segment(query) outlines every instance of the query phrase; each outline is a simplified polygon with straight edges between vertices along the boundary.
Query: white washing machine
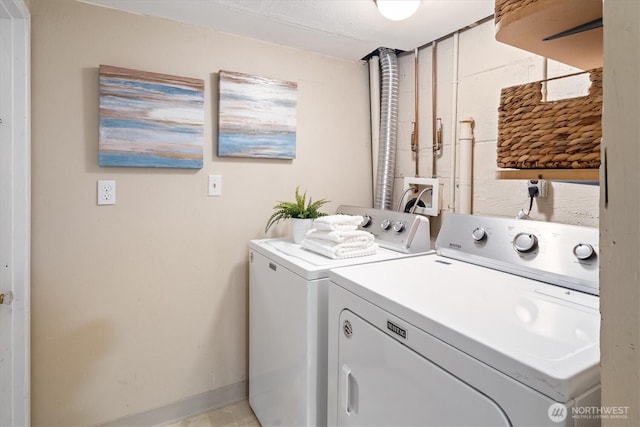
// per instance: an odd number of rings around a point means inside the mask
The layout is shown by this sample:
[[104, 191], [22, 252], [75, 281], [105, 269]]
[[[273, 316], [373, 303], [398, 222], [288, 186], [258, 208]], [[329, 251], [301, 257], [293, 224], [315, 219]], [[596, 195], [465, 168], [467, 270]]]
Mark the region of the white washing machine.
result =
[[329, 281], [328, 277], [330, 268], [359, 264], [372, 263], [412, 256], [430, 251], [431, 245], [428, 219], [417, 215], [341, 205], [337, 213], [363, 216], [365, 220], [360, 228], [372, 232], [379, 247], [375, 255], [339, 260], [331, 259], [306, 250], [286, 239], [271, 239], [250, 241], [249, 338], [249, 402], [262, 426], [326, 426], [327, 289]]
[[513, 219], [451, 214], [445, 218], [436, 243], [437, 254], [391, 261], [385, 263], [341, 268], [330, 272], [328, 344], [328, 426], [566, 426], [599, 425], [600, 387], [599, 364], [598, 229]]

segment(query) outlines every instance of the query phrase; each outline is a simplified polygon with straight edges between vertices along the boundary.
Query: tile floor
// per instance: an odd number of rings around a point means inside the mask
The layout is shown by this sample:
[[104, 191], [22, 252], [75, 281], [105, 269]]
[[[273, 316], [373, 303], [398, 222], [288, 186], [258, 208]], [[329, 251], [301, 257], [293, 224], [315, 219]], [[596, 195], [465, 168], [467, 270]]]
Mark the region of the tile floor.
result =
[[177, 422], [164, 427], [260, 427], [260, 424], [246, 400], [233, 404], [205, 413], [186, 419]]

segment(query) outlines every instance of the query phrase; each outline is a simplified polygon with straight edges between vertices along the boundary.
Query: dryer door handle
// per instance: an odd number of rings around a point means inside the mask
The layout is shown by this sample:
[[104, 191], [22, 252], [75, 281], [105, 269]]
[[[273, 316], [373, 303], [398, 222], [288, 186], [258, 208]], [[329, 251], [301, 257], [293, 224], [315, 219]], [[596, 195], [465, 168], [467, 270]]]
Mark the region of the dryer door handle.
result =
[[345, 397], [344, 404], [345, 411], [347, 415], [351, 415], [351, 382], [352, 372], [348, 365], [344, 364], [342, 368], [342, 371], [344, 383], [344, 393]]

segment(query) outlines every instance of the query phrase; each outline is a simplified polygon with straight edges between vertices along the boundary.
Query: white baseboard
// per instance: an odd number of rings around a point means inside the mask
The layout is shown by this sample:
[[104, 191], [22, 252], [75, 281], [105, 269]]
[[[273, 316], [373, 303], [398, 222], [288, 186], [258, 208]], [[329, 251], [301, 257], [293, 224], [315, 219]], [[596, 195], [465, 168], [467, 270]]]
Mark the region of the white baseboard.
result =
[[173, 403], [159, 408], [121, 418], [114, 421], [96, 425], [93, 427], [107, 427], [162, 426], [196, 415], [206, 412], [243, 400], [247, 399], [248, 393], [246, 380], [224, 387], [199, 394], [178, 402]]

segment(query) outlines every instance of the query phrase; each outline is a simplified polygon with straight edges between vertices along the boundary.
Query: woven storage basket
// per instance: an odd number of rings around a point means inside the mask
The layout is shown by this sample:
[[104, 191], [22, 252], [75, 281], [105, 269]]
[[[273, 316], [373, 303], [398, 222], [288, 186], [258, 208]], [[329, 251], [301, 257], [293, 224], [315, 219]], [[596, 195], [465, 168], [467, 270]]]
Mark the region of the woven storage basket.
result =
[[517, 168], [521, 169], [536, 168], [598, 168], [600, 164], [600, 145], [602, 134], [601, 122], [602, 100], [602, 68], [589, 70], [591, 83], [588, 96], [546, 102], [542, 101], [542, 83], [557, 78], [534, 82], [502, 89], [498, 123], [497, 164], [499, 168]]
[[535, 3], [540, 0], [495, 0], [495, 5], [494, 9], [495, 17], [495, 22], [498, 23], [501, 19], [510, 15], [514, 11], [528, 6], [531, 4]]

